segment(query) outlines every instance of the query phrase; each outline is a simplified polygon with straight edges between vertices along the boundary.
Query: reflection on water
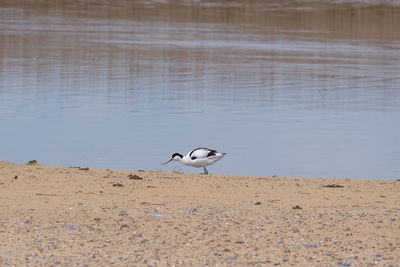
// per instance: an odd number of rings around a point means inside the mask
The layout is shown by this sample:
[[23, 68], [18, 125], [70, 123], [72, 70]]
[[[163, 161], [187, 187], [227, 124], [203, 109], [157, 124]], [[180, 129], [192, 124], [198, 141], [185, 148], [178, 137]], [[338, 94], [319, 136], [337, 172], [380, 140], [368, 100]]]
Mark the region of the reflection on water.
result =
[[[400, 119], [400, 5], [388, 4], [384, 1], [344, 1], [340, 3], [320, 1], [249, 1], [244, 4], [239, 1], [101, 1], [10, 1], [0, 2], [0, 160], [22, 163], [32, 159], [48, 165], [74, 166], [78, 165], [99, 168], [162, 170], [171, 171], [176, 165], [162, 166], [158, 163], [168, 160], [172, 152], [185, 153], [198, 146], [209, 146], [228, 153], [227, 157], [210, 168], [210, 172], [245, 175], [271, 175], [315, 177], [396, 178], [400, 172]], [[180, 170], [187, 172], [202, 171], [181, 166]]]

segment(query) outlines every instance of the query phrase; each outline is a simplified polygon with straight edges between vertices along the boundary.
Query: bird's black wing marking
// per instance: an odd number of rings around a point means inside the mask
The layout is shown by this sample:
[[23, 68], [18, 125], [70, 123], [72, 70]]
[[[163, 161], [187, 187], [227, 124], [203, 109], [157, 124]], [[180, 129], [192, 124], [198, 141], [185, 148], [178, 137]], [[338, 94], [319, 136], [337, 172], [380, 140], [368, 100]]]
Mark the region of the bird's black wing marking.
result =
[[215, 150], [211, 150], [207, 155], [207, 157], [213, 156], [216, 155], [217, 151]]
[[191, 157], [192, 160], [195, 160], [197, 158], [195, 157]]

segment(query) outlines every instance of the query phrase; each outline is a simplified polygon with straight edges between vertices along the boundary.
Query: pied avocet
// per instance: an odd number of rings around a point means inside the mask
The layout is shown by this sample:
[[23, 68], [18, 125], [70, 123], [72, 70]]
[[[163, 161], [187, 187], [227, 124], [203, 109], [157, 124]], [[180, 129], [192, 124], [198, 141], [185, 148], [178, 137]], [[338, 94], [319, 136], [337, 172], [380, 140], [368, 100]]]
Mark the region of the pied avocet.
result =
[[173, 160], [181, 162], [183, 164], [194, 167], [203, 167], [204, 169], [204, 174], [208, 174], [206, 167], [207, 166], [212, 164], [223, 158], [226, 153], [221, 153], [211, 149], [205, 148], [196, 148], [184, 156], [183, 157], [180, 153], [176, 153], [172, 154], [172, 156], [170, 160], [162, 164], [166, 164]]

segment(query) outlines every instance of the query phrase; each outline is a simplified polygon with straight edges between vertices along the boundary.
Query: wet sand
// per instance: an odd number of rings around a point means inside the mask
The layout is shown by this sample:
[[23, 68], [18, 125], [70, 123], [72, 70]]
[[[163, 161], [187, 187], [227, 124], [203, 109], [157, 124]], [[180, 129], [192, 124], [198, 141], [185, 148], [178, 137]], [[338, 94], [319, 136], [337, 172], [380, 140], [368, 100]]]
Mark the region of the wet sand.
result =
[[[283, 265], [351, 266], [355, 265], [400, 266], [400, 181], [389, 181], [337, 179], [308, 179], [273, 177], [254, 177], [211, 175], [196, 175], [160, 172], [127, 171], [48, 167], [37, 164], [23, 166], [0, 161], [0, 265], [54, 265], [58, 264], [131, 266], [138, 265], [164, 266], [173, 265]], [[326, 187], [330, 185], [343, 187]]]

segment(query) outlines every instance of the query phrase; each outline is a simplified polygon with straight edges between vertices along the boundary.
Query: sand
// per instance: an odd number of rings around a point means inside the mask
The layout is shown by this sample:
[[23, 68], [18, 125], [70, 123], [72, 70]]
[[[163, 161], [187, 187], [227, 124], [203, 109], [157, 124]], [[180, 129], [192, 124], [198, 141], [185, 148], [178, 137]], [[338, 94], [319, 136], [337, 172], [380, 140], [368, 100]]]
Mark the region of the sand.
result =
[[[352, 266], [357, 265], [400, 266], [400, 181], [333, 179], [307, 179], [276, 177], [253, 177], [214, 175], [199, 175], [159, 172], [126, 171], [49, 167], [38, 164], [22, 165], [0, 162], [0, 266], [16, 265], [45, 266], [57, 265], [122, 266], [189, 266], [193, 265], [244, 266], [288, 266]], [[328, 185], [338, 185], [344, 187], [325, 187]]]

